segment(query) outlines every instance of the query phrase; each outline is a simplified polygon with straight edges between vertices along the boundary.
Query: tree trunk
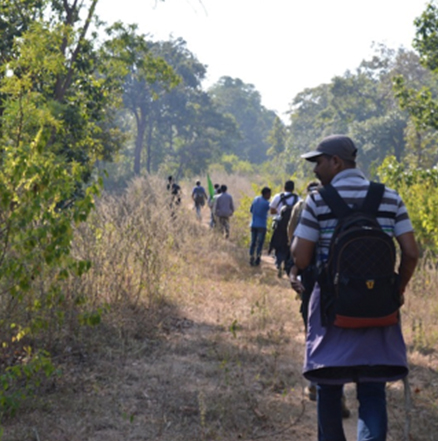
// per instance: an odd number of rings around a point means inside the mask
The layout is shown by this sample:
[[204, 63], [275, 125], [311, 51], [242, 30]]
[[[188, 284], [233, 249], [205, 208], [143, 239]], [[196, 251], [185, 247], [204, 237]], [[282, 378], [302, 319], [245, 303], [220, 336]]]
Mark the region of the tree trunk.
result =
[[141, 168], [141, 152], [142, 154], [144, 136], [146, 129], [146, 120], [143, 115], [142, 115], [137, 124], [137, 134], [135, 143], [134, 160], [134, 174], [139, 175]]
[[393, 137], [395, 136], [391, 137], [392, 144], [394, 151], [394, 155], [397, 161], [397, 162], [401, 162], [402, 158], [405, 148], [405, 142], [403, 138], [399, 139], [399, 137]]
[[151, 169], [152, 149], [152, 136], [153, 128], [152, 124], [149, 124], [147, 136], [147, 152], [146, 169], [149, 174], [151, 173]]

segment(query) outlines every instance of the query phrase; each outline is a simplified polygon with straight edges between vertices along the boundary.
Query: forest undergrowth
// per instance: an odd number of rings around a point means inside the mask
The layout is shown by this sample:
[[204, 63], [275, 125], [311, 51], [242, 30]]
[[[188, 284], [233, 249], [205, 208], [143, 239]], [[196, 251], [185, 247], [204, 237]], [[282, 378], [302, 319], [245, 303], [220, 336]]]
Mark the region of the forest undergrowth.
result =
[[[64, 281], [63, 290], [71, 300], [63, 323], [51, 337], [50, 351], [58, 374], [45, 379], [21, 404], [15, 415], [2, 414], [3, 441], [151, 440], [180, 441], [203, 440], [316, 440], [315, 403], [308, 400], [304, 392], [306, 383], [301, 374], [304, 343], [304, 331], [297, 298], [286, 278], [277, 279], [268, 255], [256, 269], [248, 265], [247, 250], [237, 245], [242, 235], [248, 234], [248, 222], [238, 222], [242, 214], [233, 219], [230, 240], [224, 240], [219, 233], [207, 227], [208, 208], [203, 209], [204, 223], [197, 222], [186, 192], [180, 207], [171, 209], [163, 198], [163, 183], [154, 178], [135, 180], [123, 194], [102, 196], [88, 221], [77, 229], [73, 250], [75, 256], [93, 264], [87, 273]], [[389, 440], [404, 440], [409, 422], [409, 441], [438, 441], [438, 293], [438, 273], [434, 259], [424, 257], [410, 286], [402, 312], [402, 321], [409, 352], [411, 405], [406, 409], [402, 382], [388, 385]], [[229, 181], [229, 190], [239, 204], [239, 189], [250, 189], [246, 182]], [[354, 429], [355, 406], [354, 388], [347, 387], [347, 398], [353, 414], [348, 424]], [[97, 319], [81, 323], [76, 317], [87, 312]]]

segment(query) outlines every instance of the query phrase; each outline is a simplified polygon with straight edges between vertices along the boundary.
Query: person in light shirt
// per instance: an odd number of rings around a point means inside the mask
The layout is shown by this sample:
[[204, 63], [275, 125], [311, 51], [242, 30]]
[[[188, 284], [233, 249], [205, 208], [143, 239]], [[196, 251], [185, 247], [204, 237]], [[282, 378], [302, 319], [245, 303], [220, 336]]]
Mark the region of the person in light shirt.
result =
[[[308, 322], [303, 373], [307, 380], [317, 383], [318, 441], [346, 441], [342, 425], [342, 393], [344, 384], [351, 382], [356, 384], [359, 405], [358, 430], [358, 441], [385, 441], [387, 432], [387, 415], [385, 390], [386, 382], [402, 379], [408, 374], [408, 367], [405, 344], [400, 323], [387, 326], [362, 328], [342, 328], [330, 323], [323, 324], [321, 318], [321, 288], [317, 281], [311, 295], [308, 311]], [[344, 135], [333, 135], [322, 140], [315, 150], [301, 156], [314, 164], [314, 173], [323, 185], [331, 184], [350, 207], [362, 205], [368, 190], [370, 182], [356, 166], [357, 149], [352, 139]], [[302, 271], [310, 264], [316, 249], [316, 264], [321, 265], [327, 261], [330, 243], [337, 220], [331, 213], [330, 209], [318, 192], [313, 192], [306, 200], [292, 243], [292, 253], [296, 267]], [[400, 247], [401, 257], [398, 273], [400, 277], [399, 296], [402, 305], [406, 287], [414, 272], [418, 259], [419, 253], [406, 207], [398, 194], [393, 190], [386, 187], [378, 212], [377, 220], [387, 234], [395, 238]]]

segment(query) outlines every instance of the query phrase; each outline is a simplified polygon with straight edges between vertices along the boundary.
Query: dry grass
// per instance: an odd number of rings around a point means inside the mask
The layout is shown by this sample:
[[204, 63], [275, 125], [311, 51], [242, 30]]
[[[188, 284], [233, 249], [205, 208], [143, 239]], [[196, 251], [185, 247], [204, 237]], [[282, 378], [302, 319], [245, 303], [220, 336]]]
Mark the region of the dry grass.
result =
[[438, 273], [435, 260], [425, 256], [420, 263], [411, 284], [411, 289], [406, 298], [406, 303], [402, 310], [403, 329], [408, 349], [410, 368], [410, 382], [413, 395], [413, 408], [411, 417], [414, 435], [413, 439], [424, 440], [433, 440], [438, 439], [438, 313], [438, 302], [436, 296], [438, 289]]
[[[232, 240], [224, 241], [217, 232], [197, 223], [186, 197], [176, 217], [171, 221], [167, 206], [155, 198], [161, 182], [140, 180], [135, 182], [124, 196], [103, 198], [95, 217], [78, 232], [75, 253], [95, 261], [92, 271], [80, 280], [71, 281], [68, 288], [75, 293], [82, 292], [95, 307], [109, 305], [102, 324], [95, 328], [75, 328], [57, 358], [64, 375], [51, 381], [37, 399], [30, 400], [18, 416], [4, 422], [4, 440], [86, 441], [153, 440], [175, 441], [202, 440], [286, 440], [305, 441], [316, 439], [315, 404], [304, 397], [305, 382], [301, 375], [304, 338], [298, 302], [287, 280], [276, 278], [269, 256], [258, 269], [247, 265], [247, 252], [234, 245], [232, 226]], [[437, 290], [436, 270], [425, 266], [418, 274], [403, 311], [403, 322], [409, 350], [413, 396], [411, 440], [438, 441], [438, 375], [436, 334], [438, 327], [435, 316], [438, 303], [434, 297]], [[389, 440], [403, 440], [405, 414], [402, 383], [396, 383], [388, 387], [390, 425]], [[345, 423], [349, 441], [354, 439], [356, 410], [353, 387], [347, 387], [347, 395], [354, 416]], [[204, 221], [208, 216], [208, 209], [204, 209]]]

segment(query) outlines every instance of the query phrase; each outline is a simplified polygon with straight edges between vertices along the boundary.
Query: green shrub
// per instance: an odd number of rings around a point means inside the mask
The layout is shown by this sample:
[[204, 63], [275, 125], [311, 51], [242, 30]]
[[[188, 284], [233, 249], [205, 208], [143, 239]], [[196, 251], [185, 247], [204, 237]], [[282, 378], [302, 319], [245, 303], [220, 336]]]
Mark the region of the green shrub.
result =
[[435, 255], [438, 251], [438, 192], [436, 191], [438, 184], [438, 169], [409, 169], [397, 162], [394, 157], [387, 157], [378, 169], [378, 175], [383, 183], [396, 190], [402, 198], [407, 208], [414, 227], [417, 240], [423, 252], [427, 250], [432, 251]]

